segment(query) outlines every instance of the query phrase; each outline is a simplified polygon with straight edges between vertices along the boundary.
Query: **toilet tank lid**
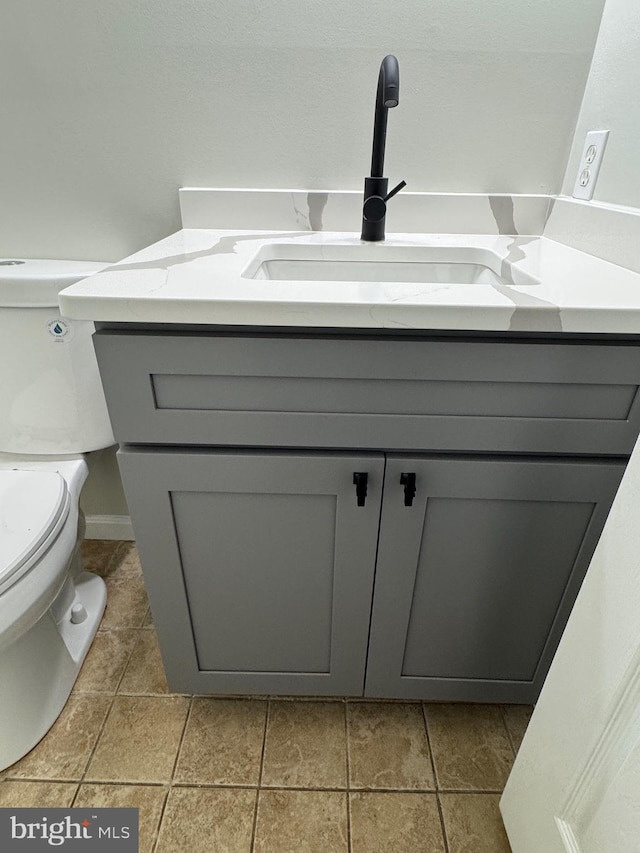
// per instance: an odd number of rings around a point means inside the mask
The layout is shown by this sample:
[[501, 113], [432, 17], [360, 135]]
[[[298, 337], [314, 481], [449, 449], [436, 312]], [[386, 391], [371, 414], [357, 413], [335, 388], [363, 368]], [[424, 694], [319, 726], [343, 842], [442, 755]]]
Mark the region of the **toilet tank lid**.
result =
[[0, 470], [0, 593], [27, 569], [40, 550], [66, 519], [69, 509], [69, 498], [65, 480], [58, 472], [25, 470]]
[[0, 258], [0, 307], [58, 307], [58, 293], [63, 289], [109, 266], [109, 262], [44, 259], [10, 258]]

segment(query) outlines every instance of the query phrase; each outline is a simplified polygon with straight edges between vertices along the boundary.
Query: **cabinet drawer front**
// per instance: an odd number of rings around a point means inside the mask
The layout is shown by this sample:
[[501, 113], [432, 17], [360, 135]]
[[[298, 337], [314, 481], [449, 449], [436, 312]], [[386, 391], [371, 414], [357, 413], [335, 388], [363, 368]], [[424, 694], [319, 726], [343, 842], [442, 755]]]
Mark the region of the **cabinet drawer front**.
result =
[[324, 447], [630, 454], [640, 425], [640, 347], [600, 344], [368, 339], [132, 334], [102, 330], [94, 338], [114, 430], [121, 443], [228, 444], [250, 446]]

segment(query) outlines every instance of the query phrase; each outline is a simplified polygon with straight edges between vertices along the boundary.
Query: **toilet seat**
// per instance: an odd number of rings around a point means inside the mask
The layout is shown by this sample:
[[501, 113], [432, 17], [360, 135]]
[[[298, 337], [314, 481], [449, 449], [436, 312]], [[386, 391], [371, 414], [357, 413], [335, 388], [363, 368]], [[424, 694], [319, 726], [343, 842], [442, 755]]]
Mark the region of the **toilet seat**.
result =
[[70, 505], [70, 497], [65, 478], [57, 471], [22, 470], [0, 470], [0, 594], [9, 588], [32, 567], [49, 547], [68, 517]]

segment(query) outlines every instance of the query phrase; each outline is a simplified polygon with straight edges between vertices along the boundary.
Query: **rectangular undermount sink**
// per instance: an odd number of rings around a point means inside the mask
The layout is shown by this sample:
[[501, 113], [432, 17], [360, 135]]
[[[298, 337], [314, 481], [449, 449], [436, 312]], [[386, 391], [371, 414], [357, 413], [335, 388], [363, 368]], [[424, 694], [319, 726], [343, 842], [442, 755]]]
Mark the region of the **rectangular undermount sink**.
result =
[[262, 246], [241, 274], [245, 278], [282, 281], [329, 281], [384, 282], [456, 285], [508, 285], [514, 283], [500, 276], [502, 259], [490, 250], [477, 247], [455, 247], [393, 246], [377, 243], [366, 243], [350, 245], [273, 243]]

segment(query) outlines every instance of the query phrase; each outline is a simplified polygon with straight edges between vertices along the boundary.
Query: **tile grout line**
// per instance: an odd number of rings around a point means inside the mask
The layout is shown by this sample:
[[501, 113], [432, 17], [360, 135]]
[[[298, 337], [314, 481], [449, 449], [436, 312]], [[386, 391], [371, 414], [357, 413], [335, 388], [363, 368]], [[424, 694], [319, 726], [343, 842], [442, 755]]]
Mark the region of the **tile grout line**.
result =
[[434, 782], [434, 790], [438, 792], [439, 786], [439, 781], [435, 761], [434, 752], [432, 746], [428, 722], [427, 712], [425, 707], [425, 703], [421, 703], [422, 716], [427, 743], [428, 747]]
[[349, 744], [348, 707], [346, 698], [343, 703], [344, 713], [345, 747], [346, 783], [347, 819], [347, 841], [349, 853], [352, 853], [352, 822], [351, 799], [350, 755]]
[[450, 853], [450, 849], [448, 839], [440, 797], [439, 782], [436, 768], [435, 759], [430, 737], [427, 712], [425, 703], [421, 703], [422, 713], [426, 738], [428, 746], [434, 781], [436, 801], [445, 853]]
[[[155, 830], [151, 846], [151, 853], [153, 853], [156, 849], [160, 832], [160, 828], [164, 815], [169, 793], [171, 789], [170, 785], [160, 785], [164, 790], [164, 794], [160, 811]], [[140, 809], [138, 806], [138, 843], [139, 845], [140, 831]]]
[[436, 800], [438, 812], [440, 818], [441, 828], [444, 846], [445, 853], [450, 853], [450, 849], [449, 842], [444, 819], [444, 815], [442, 807], [441, 796], [441, 792], [437, 790], [436, 795]]
[[345, 721], [346, 743], [347, 776], [347, 790], [349, 793], [352, 789], [351, 768], [350, 739], [349, 710], [349, 704], [345, 699]]
[[[114, 698], [118, 698], [122, 697], [127, 698], [149, 698], [154, 699], [177, 698], [182, 698], [191, 699], [193, 695], [186, 693], [177, 693], [167, 692], [165, 693], [153, 692], [135, 691], [129, 692], [128, 691], [116, 694]], [[95, 694], [98, 695], [109, 695], [107, 694]], [[79, 695], [89, 695], [87, 694], [76, 694]]]
[[193, 706], [193, 694], [189, 698], [189, 705], [180, 739], [176, 753], [172, 770], [168, 783], [166, 786], [166, 792], [158, 821], [152, 848], [153, 853], [157, 850], [158, 841], [160, 837], [160, 833], [165, 814], [167, 803], [173, 786], [173, 782], [186, 732], [191, 715]]
[[444, 788], [438, 789], [438, 792], [444, 794], [470, 795], [474, 795], [478, 794], [483, 795], [502, 795], [504, 788], [498, 788], [489, 789], [481, 788], [448, 788]]
[[263, 738], [257, 787], [256, 792], [250, 848], [251, 853], [254, 853], [255, 847], [257, 829], [258, 811], [258, 807], [262, 785], [268, 726], [270, 714], [271, 699], [269, 697], [266, 701], [265, 719], [263, 733]]
[[136, 630], [138, 635], [127, 658], [125, 665], [123, 668], [121, 676], [117, 683], [114, 696], [120, 695], [118, 692], [123, 681], [127, 670], [135, 651], [137, 648], [142, 636], [140, 632], [142, 631], [142, 627], [139, 627], [134, 629]]
[[[111, 715], [119, 687], [125, 675], [126, 670], [137, 646], [140, 640], [140, 627], [133, 626], [138, 634], [136, 641], [133, 645], [128, 655], [120, 677], [112, 694], [93, 694], [95, 695], [111, 695], [111, 699], [109, 707], [106, 713], [94, 744], [79, 780], [76, 792], [72, 801], [72, 805], [76, 801], [80, 788], [85, 782], [88, 770], [107, 723]], [[114, 550], [114, 551], [104, 570], [105, 577], [109, 577], [109, 571], [111, 568], [120, 557], [120, 553], [125, 551], [126, 542], [121, 542]], [[74, 693], [78, 696], [90, 696], [91, 694]], [[104, 618], [104, 613], [98, 628], [98, 632]], [[80, 672], [77, 673], [79, 678]], [[72, 696], [74, 692], [72, 688]]]
[[186, 736], [186, 732], [193, 712], [194, 696], [188, 694], [189, 704], [188, 708], [176, 753], [171, 774], [168, 783], [170, 789], [173, 785], [181, 751]]
[[[191, 781], [187, 782], [162, 782], [143, 780], [89, 780], [85, 783], [111, 787], [134, 787], [138, 786], [175, 789], [192, 788], [215, 790], [248, 790], [274, 792], [301, 792], [308, 791], [320, 793], [331, 793], [346, 794], [353, 793], [376, 794], [438, 794], [435, 788], [390, 788], [354, 787], [350, 789], [333, 786], [324, 787], [312, 785], [299, 786], [272, 785], [259, 787], [255, 784], [247, 783], [232, 784], [228, 783], [211, 783]], [[2, 778], [0, 782], [22, 782], [78, 785], [82, 783], [77, 779], [50, 777], [25, 776]], [[444, 788], [439, 791], [444, 794], [481, 795], [501, 795], [503, 789], [464, 789]]]
[[[107, 712], [104, 717], [94, 744], [91, 750], [83, 771], [78, 782], [78, 791], [85, 782], [88, 770], [109, 718], [110, 718], [112, 712], [115, 699], [115, 694], [113, 694], [110, 699], [110, 703]], [[77, 796], [77, 792], [74, 798], [74, 803]], [[76, 694], [81, 696], [83, 694]]]
[[514, 744], [509, 727], [506, 721], [506, 714], [504, 705], [501, 704], [500, 707], [501, 716], [505, 730], [506, 730], [508, 740], [512, 749], [514, 756], [514, 760], [517, 755], [517, 751]]

